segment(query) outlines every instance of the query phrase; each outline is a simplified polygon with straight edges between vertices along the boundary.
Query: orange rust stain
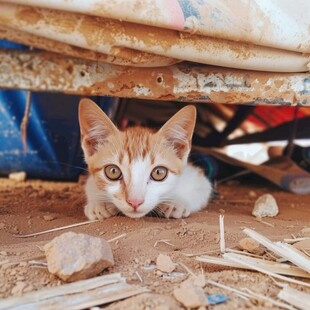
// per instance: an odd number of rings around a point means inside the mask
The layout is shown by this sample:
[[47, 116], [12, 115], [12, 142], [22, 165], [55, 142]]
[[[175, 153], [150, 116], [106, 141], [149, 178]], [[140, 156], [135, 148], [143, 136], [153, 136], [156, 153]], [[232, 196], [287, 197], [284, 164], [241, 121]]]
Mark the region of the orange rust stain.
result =
[[93, 17], [84, 16], [81, 20], [79, 25], [78, 30], [84, 37], [86, 41], [89, 46], [97, 46], [99, 42], [105, 42], [114, 45], [116, 42], [114, 35], [115, 35], [115, 32], [124, 31], [120, 24], [118, 28], [117, 28], [115, 23], [109, 19]]
[[284, 81], [282, 80], [275, 80], [274, 83], [277, 88], [279, 88], [283, 85]]
[[[87, 88], [87, 87], [82, 90], [90, 90], [96, 93], [108, 93], [114, 96], [125, 97], [137, 97], [135, 87], [142, 87], [151, 89], [152, 95], [148, 96], [140, 95], [139, 98], [146, 98], [150, 97], [157, 98], [161, 96], [169, 95], [173, 93], [173, 87], [174, 87], [171, 68], [167, 67], [162, 68], [158, 68], [154, 69], [150, 68], [139, 69], [131, 68], [126, 68], [119, 74], [115, 77], [109, 78], [101, 82], [94, 83], [91, 87]], [[113, 85], [113, 88], [109, 88], [108, 85]]]
[[172, 31], [160, 28], [138, 24], [132, 23], [122, 22], [105, 18], [97, 18], [85, 16], [80, 25], [79, 30], [82, 34], [89, 45], [96, 46], [100, 42], [106, 42], [112, 45], [120, 45], [118, 41], [124, 40], [126, 45], [135, 46], [138, 42], [142, 42], [146, 47], [161, 46], [164, 50], [170, 48], [173, 43], [178, 39], [178, 31]]
[[30, 25], [34, 25], [38, 23], [42, 17], [42, 14], [41, 14], [39, 9], [28, 7], [22, 7], [18, 9], [17, 10], [15, 14], [16, 19], [21, 21], [25, 23]]

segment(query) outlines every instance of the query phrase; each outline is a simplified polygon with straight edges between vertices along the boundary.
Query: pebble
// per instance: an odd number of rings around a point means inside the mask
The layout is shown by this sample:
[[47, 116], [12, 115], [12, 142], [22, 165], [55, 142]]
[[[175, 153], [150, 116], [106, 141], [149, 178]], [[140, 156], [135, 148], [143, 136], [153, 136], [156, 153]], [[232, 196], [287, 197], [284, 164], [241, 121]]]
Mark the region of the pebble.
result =
[[254, 198], [258, 196], [257, 195], [255, 191], [250, 191], [249, 194], [249, 196]]
[[279, 212], [279, 209], [276, 201], [274, 197], [270, 194], [266, 194], [261, 196], [256, 200], [252, 214], [253, 215], [259, 218], [266, 217], [272, 217], [276, 216]]
[[5, 223], [1, 222], [0, 225], [0, 230], [5, 228]]
[[43, 218], [45, 221], [51, 221], [55, 219], [56, 219], [56, 217], [52, 215], [44, 215]]
[[45, 253], [49, 272], [56, 275], [64, 281], [71, 282], [92, 277], [96, 275], [105, 269], [114, 265], [114, 261], [112, 251], [110, 245], [104, 239], [84, 234], [79, 234], [71, 232], [67, 232], [55, 238], [44, 246]]
[[167, 255], [161, 254], [159, 254], [156, 260], [156, 263], [157, 269], [163, 272], [171, 272], [176, 269], [176, 264], [172, 262], [171, 258]]
[[243, 239], [239, 241], [238, 247], [243, 250], [245, 250], [250, 253], [258, 255], [262, 255], [265, 251], [265, 248], [259, 244], [256, 240], [246, 237], [248, 238], [243, 238]]
[[9, 174], [9, 179], [12, 180], [19, 182], [24, 182], [26, 179], [26, 172], [22, 171], [20, 172], [14, 172]]
[[206, 296], [202, 287], [196, 286], [193, 283], [191, 279], [188, 279], [181, 283], [180, 287], [175, 288], [173, 292], [174, 297], [184, 306], [187, 308], [194, 308], [203, 307], [208, 305], [208, 301]]

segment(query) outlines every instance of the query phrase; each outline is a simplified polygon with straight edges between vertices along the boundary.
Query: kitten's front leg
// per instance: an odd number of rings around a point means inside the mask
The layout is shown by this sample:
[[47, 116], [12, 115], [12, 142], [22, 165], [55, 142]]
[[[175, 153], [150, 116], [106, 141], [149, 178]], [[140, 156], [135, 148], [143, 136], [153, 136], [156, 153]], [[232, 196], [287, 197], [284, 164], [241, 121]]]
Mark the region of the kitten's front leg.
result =
[[117, 214], [118, 210], [114, 205], [106, 203], [101, 203], [98, 202], [94, 203], [89, 203], [85, 206], [84, 211], [84, 212], [86, 216], [89, 220], [103, 219], [111, 217]]
[[177, 204], [168, 203], [164, 203], [160, 205], [159, 204], [158, 208], [166, 218], [184, 218], [189, 216], [190, 214], [191, 213], [182, 206]]

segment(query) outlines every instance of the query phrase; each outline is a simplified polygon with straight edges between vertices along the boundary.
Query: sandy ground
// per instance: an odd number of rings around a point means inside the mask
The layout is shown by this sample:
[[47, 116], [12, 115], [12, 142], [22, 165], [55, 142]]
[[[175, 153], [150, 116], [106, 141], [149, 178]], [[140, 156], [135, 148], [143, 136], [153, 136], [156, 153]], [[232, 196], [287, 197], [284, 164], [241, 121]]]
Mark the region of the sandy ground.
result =
[[[293, 235], [298, 236], [303, 228], [310, 227], [309, 196], [299, 196], [281, 191], [269, 183], [256, 180], [245, 180], [217, 186], [219, 194], [211, 201], [207, 209], [185, 219], [171, 220], [153, 217], [147, 217], [140, 219], [132, 219], [121, 216], [69, 230], [76, 232], [81, 232], [101, 237], [107, 240], [125, 233], [127, 235], [111, 244], [115, 259], [115, 266], [104, 273], [120, 272], [130, 283], [139, 284], [149, 288], [152, 293], [168, 296], [172, 296], [173, 289], [189, 275], [182, 263], [198, 275], [203, 270], [207, 278], [240, 289], [246, 287], [274, 299], [279, 289], [270, 277], [253, 272], [205, 264], [183, 254], [199, 254], [205, 252], [215, 256], [219, 255], [219, 214], [225, 214], [225, 232], [227, 247], [234, 248], [240, 239], [246, 236], [241, 232], [244, 227], [252, 228], [273, 240], [282, 240]], [[5, 179], [0, 179], [0, 262], [5, 260], [16, 261], [43, 256], [40, 247], [63, 231], [25, 239], [13, 237], [13, 234], [26, 234], [84, 221], [83, 208], [84, 201], [83, 186], [78, 183], [63, 183], [32, 181], [18, 183]], [[47, 269], [35, 267], [26, 262], [21, 262], [14, 264], [5, 264], [0, 267], [0, 297], [3, 298], [51, 286], [60, 285], [61, 281], [48, 273]], [[258, 196], [267, 193], [274, 194], [280, 209], [279, 215], [265, 220], [269, 225], [257, 221], [251, 214], [254, 202]], [[221, 293], [229, 296], [230, 300], [220, 305], [210, 306], [211, 309], [278, 309], [267, 303], [255, 304], [222, 289], [206, 286], [206, 294]], [[148, 266], [152, 265], [160, 253], [169, 255], [178, 265], [175, 276], [167, 276], [155, 270], [148, 270]], [[168, 302], [165, 308], [159, 306], [152, 296], [134, 297], [125, 301], [126, 309], [169, 309]], [[114, 303], [106, 308], [122, 309], [125, 305]], [[173, 245], [160, 242], [164, 239]], [[175, 304], [169, 308], [176, 309], [179, 307]], [[142, 277], [142, 284], [136, 272]]]

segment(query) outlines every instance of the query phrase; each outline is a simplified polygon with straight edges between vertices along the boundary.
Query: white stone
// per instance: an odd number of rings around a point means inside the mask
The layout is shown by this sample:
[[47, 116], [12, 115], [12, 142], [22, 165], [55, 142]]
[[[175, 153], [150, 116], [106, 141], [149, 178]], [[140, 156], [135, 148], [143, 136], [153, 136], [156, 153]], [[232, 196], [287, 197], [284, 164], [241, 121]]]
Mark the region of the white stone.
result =
[[20, 172], [14, 172], [9, 174], [9, 179], [12, 180], [19, 182], [22, 182], [26, 180], [26, 172], [22, 171]]
[[52, 215], [44, 215], [43, 218], [45, 221], [51, 221], [55, 219], [56, 217]]
[[266, 194], [261, 196], [256, 200], [252, 214], [253, 215], [260, 218], [265, 217], [272, 217], [276, 216], [279, 212], [279, 209], [276, 201], [274, 197], [270, 194]]
[[156, 260], [156, 265], [157, 269], [163, 272], [171, 272], [176, 268], [176, 264], [172, 262], [171, 258], [168, 256], [163, 254], [159, 254]]
[[246, 237], [248, 238], [242, 238], [244, 239], [240, 240], [238, 245], [240, 249], [245, 250], [250, 253], [258, 255], [262, 255], [265, 251], [265, 248], [259, 244], [256, 240]]
[[202, 287], [194, 285], [192, 279], [188, 279], [181, 283], [180, 287], [175, 288], [173, 292], [174, 297], [184, 306], [187, 308], [196, 308], [206, 306], [208, 305], [208, 301], [204, 291]]
[[55, 238], [47, 244], [44, 247], [49, 272], [56, 275], [66, 282], [71, 282], [92, 277], [96, 275], [105, 269], [114, 265], [114, 261], [112, 251], [110, 246], [104, 239], [83, 234], [78, 234], [71, 232], [67, 232]]

